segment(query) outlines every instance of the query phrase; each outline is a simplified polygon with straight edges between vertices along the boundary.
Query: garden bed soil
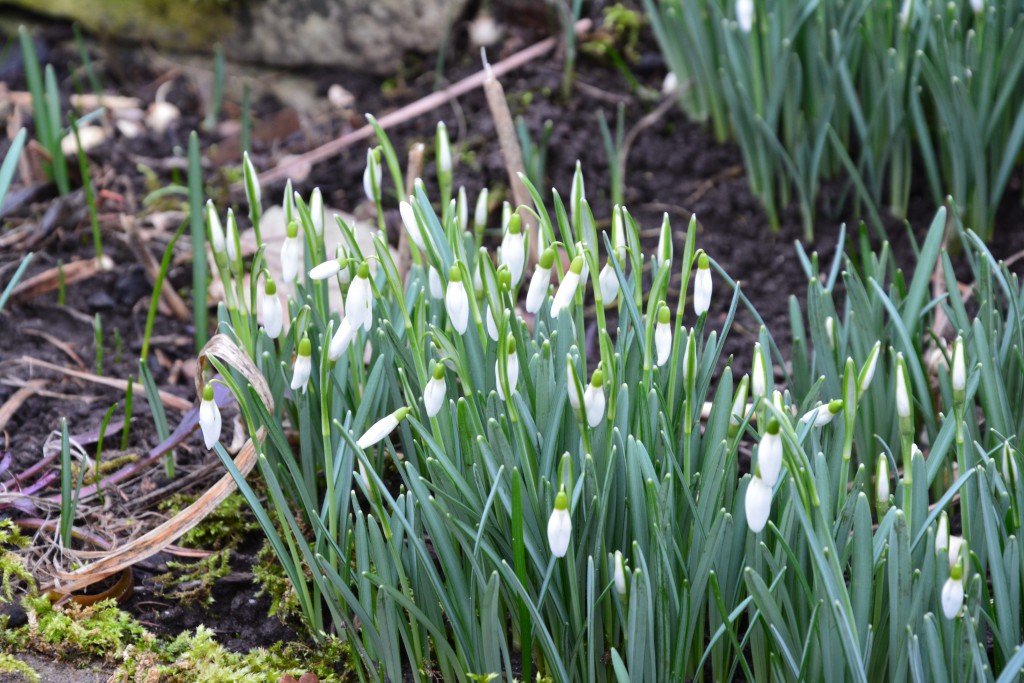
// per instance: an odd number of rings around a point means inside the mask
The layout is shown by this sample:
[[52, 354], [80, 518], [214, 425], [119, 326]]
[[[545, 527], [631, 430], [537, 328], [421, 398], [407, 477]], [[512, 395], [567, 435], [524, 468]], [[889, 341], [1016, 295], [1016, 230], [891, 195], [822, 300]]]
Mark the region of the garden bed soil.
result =
[[[14, 453], [16, 472], [38, 459], [45, 441], [65, 416], [73, 433], [96, 429], [110, 405], [124, 400], [121, 392], [64, 377], [26, 363], [27, 356], [70, 367], [77, 363], [51, 339], [59, 340], [79, 357], [85, 370], [93, 371], [96, 348], [92, 320], [99, 313], [104, 327], [104, 375], [120, 379], [135, 374], [151, 286], [124, 239], [120, 214], [141, 215], [148, 187], [136, 166], [149, 160], [161, 183], [183, 182], [180, 170], [187, 138], [202, 118], [200, 91], [144, 50], [106, 45], [99, 60], [107, 89], [153, 101], [158, 83], [173, 77], [167, 99], [181, 108], [182, 118], [167, 132], [130, 140], [117, 136], [90, 154], [108, 253], [117, 265], [113, 269], [68, 288], [66, 307], [57, 306], [55, 293], [8, 305], [1, 318], [6, 331], [0, 354], [0, 404], [12, 397], [21, 381], [45, 377], [50, 385], [24, 402], [6, 425], [6, 447]], [[625, 203], [644, 230], [646, 247], [653, 250], [663, 214], [668, 213], [675, 231], [676, 253], [681, 253], [684, 230], [693, 212], [699, 217], [698, 242], [741, 286], [785, 350], [789, 327], [789, 296], [804, 300], [808, 281], [792, 245], [802, 237], [802, 223], [795, 207], [783, 213], [779, 232], [770, 232], [766, 215], [750, 192], [737, 147], [716, 144], [705, 130], [673, 108], [636, 137], [625, 172]], [[585, 170], [587, 198], [599, 223], [606, 224], [610, 213], [608, 162], [598, 131], [598, 111], [614, 123], [616, 106], [623, 103], [627, 131], [654, 108], [665, 71], [649, 32], [644, 32], [633, 73], [648, 95], [641, 98], [621, 73], [608, 64], [581, 55], [571, 100], [560, 98], [561, 60], [553, 53], [502, 78], [513, 115], [521, 115], [536, 139], [545, 120], [553, 123], [545, 182], [567, 196], [577, 159]], [[256, 546], [254, 541], [233, 560], [233, 580], [217, 582], [212, 610], [193, 604], [172, 604], [156, 595], [148, 578], [166, 558], [159, 555], [136, 573], [142, 585], [124, 606], [152, 631], [169, 636], [202, 623], [215, 630], [229, 648], [241, 650], [298, 637], [294, 631], [266, 615], [268, 604], [245, 579]], [[458, 153], [454, 186], [465, 185], [472, 202], [481, 186], [504, 187], [508, 181], [482, 90], [388, 132], [401, 157], [414, 141], [431, 145], [437, 120], [446, 120]], [[340, 135], [362, 121], [354, 114], [309, 113], [266, 93], [255, 98], [253, 157], [258, 168], [267, 169], [284, 157]], [[27, 275], [92, 255], [89, 224], [82, 199], [59, 200], [48, 194], [7, 213], [11, 227], [39, 221], [53, 202], [68, 201], [66, 217], [34, 245], [35, 257]], [[354, 112], [385, 114], [433, 91], [431, 64], [420, 61], [386, 91], [376, 79], [340, 72], [310, 72], [298, 76], [321, 97], [334, 83], [344, 86], [355, 98]], [[186, 323], [158, 315], [150, 363], [161, 388], [191, 400], [194, 330]], [[352, 210], [361, 204], [366, 146], [362, 143], [317, 166], [295, 187], [304, 195], [319, 185], [329, 206]], [[1002, 257], [1024, 249], [1019, 174], [1010, 186], [993, 250]], [[202, 133], [210, 181], [220, 198], [225, 196], [224, 158], [238, 139]], [[51, 26], [41, 33], [58, 74], [68, 74], [78, 62], [67, 27]], [[744, 369], [758, 330], [754, 317], [741, 310], [725, 348]], [[498, 11], [509, 32], [503, 44], [490, 50], [493, 59], [544, 37], [536, 26], [523, 26]], [[453, 82], [479, 69], [479, 59], [461, 37], [449, 58], [444, 80]], [[145, 402], [138, 396], [129, 449], [138, 453], [156, 442]], [[824, 262], [836, 253], [840, 218], [821, 216], [813, 246]], [[911, 203], [910, 222], [918, 236], [928, 226], [936, 208], [919, 192]], [[898, 263], [913, 265], [913, 250], [899, 220], [888, 225]], [[720, 328], [730, 304], [730, 294], [717, 278], [708, 327]], [[176, 453], [183, 469], [200, 466], [208, 457], [195, 436]], [[191, 270], [185, 257], [170, 270], [170, 284], [187, 298]], [[17, 245], [0, 253], [0, 283], [7, 282], [23, 252]], [[129, 498], [145, 486], [160, 486], [162, 473], [156, 471], [124, 486], [120, 494]], [[13, 49], [3, 70], [10, 90], [25, 88]], [[282, 187], [264, 188], [265, 203], [276, 202]], [[153, 250], [158, 259], [168, 232], [155, 238]], [[397, 235], [398, 212], [390, 208], [387, 221]], [[229, 100], [224, 117], [237, 117], [240, 108]], [[601, 3], [594, 3], [593, 19], [601, 21]], [[122, 341], [120, 355], [115, 351], [114, 329]], [[168, 411], [172, 429], [181, 414]], [[65, 77], [61, 85], [70, 93], [71, 81]], [[424, 170], [429, 187], [432, 163]], [[236, 208], [245, 198], [232, 195]], [[839, 191], [827, 186], [824, 197]], [[188, 254], [183, 239], [178, 253]]]

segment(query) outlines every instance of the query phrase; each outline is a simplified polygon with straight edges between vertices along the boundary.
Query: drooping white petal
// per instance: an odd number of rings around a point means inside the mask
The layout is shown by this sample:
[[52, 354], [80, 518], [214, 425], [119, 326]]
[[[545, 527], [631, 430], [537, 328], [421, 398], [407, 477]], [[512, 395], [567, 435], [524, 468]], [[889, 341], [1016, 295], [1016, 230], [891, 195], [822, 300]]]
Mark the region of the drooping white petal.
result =
[[[509, 354], [506, 366], [506, 372], [510, 391], [515, 391], [518, 383], [519, 367], [518, 357], [514, 352]], [[496, 389], [500, 400], [506, 399], [502, 386], [500, 374], [500, 358], [495, 364]]]
[[363, 327], [368, 330], [372, 325], [372, 287], [368, 278], [362, 275], [357, 275], [350, 285], [345, 304], [345, 309], [347, 317], [354, 328]]
[[699, 267], [697, 271], [695, 278], [694, 296], [693, 301], [695, 313], [698, 317], [709, 310], [712, 291], [712, 282], [710, 268]]
[[428, 417], [433, 417], [437, 415], [443, 405], [446, 394], [446, 384], [443, 376], [439, 379], [436, 377], [431, 377], [424, 389], [424, 403], [426, 412]]
[[599, 274], [599, 284], [603, 303], [606, 305], [614, 303], [618, 295], [619, 289], [619, 283], [618, 278], [614, 270], [607, 262], [602, 268]]
[[581, 393], [578, 389], [574, 378], [572, 366], [567, 364], [567, 388], [569, 401], [573, 409], [577, 412], [580, 410], [583, 403], [583, 399]]
[[534, 271], [530, 281], [525, 304], [527, 312], [534, 314], [538, 313], [547, 295], [551, 276], [551, 269], [538, 266]]
[[488, 305], [485, 315], [485, 324], [488, 335], [493, 341], [498, 341], [499, 337], [499, 332], [490, 307]]
[[758, 450], [758, 468], [760, 472], [760, 477], [767, 486], [772, 487], [777, 482], [781, 472], [783, 455], [782, 439], [778, 433], [774, 434], [767, 432], [761, 438]]
[[896, 397], [897, 413], [899, 417], [905, 418], [910, 416], [911, 410], [909, 397], [902, 363], [897, 363], [896, 376]]
[[751, 374], [751, 394], [755, 402], [759, 399], [766, 397], [767, 385], [767, 375], [760, 344], [755, 342], [753, 357], [753, 362]]
[[595, 386], [591, 383], [586, 388], [583, 399], [588, 424], [591, 428], [595, 428], [601, 423], [605, 416], [606, 398], [602, 387]]
[[379, 420], [368, 428], [358, 440], [357, 445], [364, 450], [378, 443], [391, 434], [398, 425], [399, 421], [393, 412]]
[[502, 242], [500, 254], [500, 263], [508, 268], [511, 274], [513, 287], [518, 285], [523, 275], [525, 262], [525, 233], [512, 234], [510, 231], [505, 236]]
[[621, 551], [616, 551], [614, 555], [613, 580], [616, 590], [619, 595], [625, 595], [627, 590], [623, 557]]
[[302, 393], [306, 393], [308, 382], [311, 372], [311, 357], [300, 353], [296, 358], [293, 369], [293, 375], [290, 387], [293, 391], [301, 389]]
[[664, 323], [659, 321], [656, 325], [654, 333], [654, 337], [656, 353], [656, 365], [659, 367], [665, 364], [668, 360], [671, 352], [672, 344], [672, 333], [670, 323]]
[[761, 478], [754, 476], [747, 487], [745, 498], [745, 510], [749, 529], [755, 533], [760, 533], [765, 527], [770, 514], [772, 498], [772, 487], [766, 484]]
[[561, 311], [569, 305], [575, 295], [576, 290], [580, 281], [580, 274], [574, 272], [569, 270], [559, 285], [550, 308], [550, 314], [553, 319], [557, 319]]
[[201, 403], [199, 411], [199, 422], [206, 448], [211, 449], [219, 440], [222, 427], [222, 420], [220, 411], [214, 400], [204, 398]]
[[452, 325], [459, 334], [465, 334], [468, 326], [469, 310], [469, 305], [468, 296], [465, 287], [461, 281], [449, 281], [445, 295], [445, 303], [447, 312]]
[[736, 5], [736, 16], [739, 29], [744, 33], [748, 33], [752, 30], [755, 11], [753, 0], [737, 0]]
[[444, 289], [438, 271], [432, 266], [428, 266], [428, 284], [431, 297], [439, 300], [444, 298]]
[[301, 240], [297, 237], [286, 237], [282, 245], [281, 252], [281, 258], [282, 276], [285, 282], [294, 283], [301, 268], [303, 253], [303, 248]]
[[948, 514], [943, 510], [939, 518], [935, 538], [935, 550], [936, 554], [940, 553], [947, 554], [950, 542], [950, 532]]
[[400, 213], [406, 232], [419, 249], [424, 250], [426, 249], [422, 231], [416, 218], [414, 210], [410, 202], [402, 201], [400, 204]]
[[560, 509], [556, 508], [552, 513], [547, 526], [549, 546], [553, 555], [557, 558], [563, 558], [567, 552], [571, 538], [572, 526], [571, 517], [567, 509]]
[[964, 590], [962, 581], [949, 577], [943, 586], [940, 600], [943, 613], [946, 619], [951, 620], [957, 617], [963, 605], [964, 599]]
[[275, 339], [279, 337], [283, 328], [283, 311], [281, 301], [275, 290], [273, 294], [268, 293], [264, 290], [261, 300], [262, 315], [264, 331], [270, 339]]
[[329, 345], [328, 352], [328, 358], [332, 361], [336, 361], [347, 351], [350, 344], [358, 331], [358, 327], [354, 326], [349, 317], [345, 317], [341, 322], [339, 327], [333, 336]]
[[309, 272], [309, 277], [314, 280], [323, 280], [337, 275], [341, 268], [341, 263], [336, 259], [330, 259], [312, 268]]

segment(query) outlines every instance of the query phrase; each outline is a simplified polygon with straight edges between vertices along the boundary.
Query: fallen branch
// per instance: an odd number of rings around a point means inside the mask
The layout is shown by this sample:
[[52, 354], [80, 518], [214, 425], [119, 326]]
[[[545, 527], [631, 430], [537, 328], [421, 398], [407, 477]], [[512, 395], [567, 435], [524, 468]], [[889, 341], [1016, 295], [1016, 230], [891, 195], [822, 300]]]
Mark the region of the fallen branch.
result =
[[12, 293], [13, 301], [26, 301], [57, 290], [60, 286], [61, 277], [60, 270], [63, 269], [63, 278], [65, 286], [90, 278], [102, 271], [110, 270], [113, 266], [113, 262], [108, 256], [103, 256], [101, 261], [91, 258], [73, 261], [60, 267], [54, 267], [42, 272], [19, 284]]
[[[45, 369], [54, 371], [81, 380], [114, 388], [123, 391], [127, 391], [128, 381], [99, 376], [91, 373], [70, 369], [29, 356], [22, 356], [22, 362]], [[184, 412], [192, 408], [192, 402], [165, 391], [160, 390], [159, 395], [163, 404], [167, 407]], [[136, 392], [141, 392], [141, 396], [145, 394], [145, 386], [136, 381], [132, 389]]]
[[[398, 110], [380, 118], [377, 122], [384, 130], [409, 121], [429, 112], [446, 103], [483, 85], [486, 75], [485, 70], [481, 70], [439, 91], [430, 94]], [[311, 166], [334, 156], [355, 143], [370, 138], [374, 135], [373, 127], [367, 124], [311, 151], [294, 157], [259, 175], [259, 182], [264, 186], [285, 180], [293, 169], [305, 165]], [[492, 67], [494, 78], [499, 77], [540, 57], [552, 50], [557, 44], [557, 38], [552, 37], [541, 41], [510, 56]], [[591, 27], [590, 19], [583, 19], [575, 24], [575, 32], [580, 35]]]

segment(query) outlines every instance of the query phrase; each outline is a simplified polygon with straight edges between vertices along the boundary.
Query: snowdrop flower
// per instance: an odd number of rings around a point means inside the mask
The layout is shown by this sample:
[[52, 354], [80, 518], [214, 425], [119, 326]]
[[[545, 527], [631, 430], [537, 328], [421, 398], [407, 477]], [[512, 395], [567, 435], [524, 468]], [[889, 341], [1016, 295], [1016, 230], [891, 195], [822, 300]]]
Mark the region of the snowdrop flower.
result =
[[340, 259], [330, 259], [312, 268], [307, 275], [313, 280], [325, 280], [338, 274], [341, 270], [343, 266]]
[[477, 198], [474, 213], [474, 230], [478, 232], [483, 230], [486, 226], [489, 205], [488, 202], [488, 192], [487, 188], [483, 188]]
[[623, 208], [617, 204], [613, 210], [612, 233], [612, 243], [615, 254], [621, 263], [622, 267], [625, 268], [625, 261], [627, 246], [626, 237], [624, 227]]
[[427, 416], [431, 418], [437, 415], [443, 404], [446, 396], [445, 369], [444, 364], [439, 362], [434, 365], [431, 378], [427, 383], [424, 389], [424, 404]]
[[375, 149], [367, 149], [367, 161], [362, 180], [363, 184], [364, 193], [369, 201], [374, 202], [378, 201], [379, 191], [382, 180], [382, 171], [379, 159], [379, 152]]
[[695, 277], [695, 282], [694, 297], [693, 301], [695, 314], [699, 317], [709, 310], [712, 291], [712, 282], [709, 264], [709, 260], [706, 254], [701, 253], [698, 262], [698, 268]]
[[468, 295], [462, 280], [461, 269], [457, 263], [451, 267], [449, 274], [449, 281], [445, 296], [446, 310], [454, 328], [460, 335], [465, 334], [468, 325], [469, 307]]
[[899, 417], [905, 419], [911, 417], [911, 407], [902, 354], [898, 354], [896, 372], [896, 401], [897, 413]]
[[306, 393], [307, 386], [311, 371], [311, 344], [307, 336], [300, 341], [298, 348], [298, 352], [293, 369], [293, 376], [290, 387], [293, 391], [301, 389], [302, 393]]
[[[514, 392], [517, 386], [519, 373], [519, 360], [516, 351], [516, 342], [514, 337], [510, 334], [507, 341], [507, 350], [506, 373], [510, 392]], [[495, 364], [495, 370], [496, 386], [499, 399], [503, 401], [507, 399], [506, 398], [501, 380], [500, 363], [500, 357]]]
[[392, 433], [401, 421], [405, 418], [409, 411], [408, 407], [403, 406], [392, 413], [379, 420], [367, 429], [357, 442], [358, 447], [365, 450], [381, 441]]
[[261, 187], [257, 179], [258, 175], [247, 151], [243, 152], [244, 173], [247, 193], [252, 193], [248, 198], [250, 205], [254, 206], [258, 214], [261, 204]]
[[602, 302], [606, 306], [614, 303], [618, 295], [619, 289], [619, 283], [618, 278], [609, 260], [601, 269], [598, 279]]
[[[880, 520], [888, 510], [890, 506], [890, 485], [888, 461], [884, 453], [879, 455], [876, 471], [876, 507], [879, 519]], [[947, 537], [948, 535], [948, 525], [947, 527]], [[938, 543], [938, 537], [935, 542]]]
[[303, 253], [302, 243], [298, 235], [298, 223], [293, 220], [287, 224], [286, 233], [286, 238], [282, 244], [280, 256], [283, 280], [287, 283], [294, 283], [301, 268]]
[[964, 544], [963, 536], [950, 535], [949, 540], [948, 557], [949, 563], [951, 568], [959, 562], [961, 554], [961, 549]]
[[586, 258], [583, 242], [579, 241], [575, 245], [575, 249], [578, 256], [582, 257], [582, 268], [580, 272], [580, 283], [584, 285], [586, 284], [589, 274], [589, 264]]
[[458, 227], [463, 230], [468, 229], [468, 203], [466, 191], [464, 186], [460, 186], [457, 197], [457, 214]]
[[583, 404], [583, 397], [580, 390], [577, 385], [576, 374], [574, 371], [574, 367], [571, 356], [567, 358], [566, 366], [567, 374], [567, 390], [570, 403], [574, 411], [578, 414]]
[[592, 428], [596, 428], [604, 418], [606, 402], [603, 387], [603, 372], [599, 366], [593, 374], [590, 383], [584, 392], [583, 401], [588, 425]]
[[950, 537], [949, 521], [947, 513], [944, 509], [940, 514], [935, 537], [935, 553], [947, 554], [949, 549]]
[[958, 565], [951, 570], [950, 575], [943, 586], [940, 600], [943, 613], [946, 619], [951, 620], [955, 619], [959, 614], [963, 606], [964, 600], [964, 590], [962, 578], [962, 571]]
[[438, 123], [436, 138], [436, 160], [438, 173], [444, 175], [450, 175], [452, 171], [452, 158], [449, 138], [446, 127], [443, 121]]
[[749, 33], [752, 29], [755, 13], [755, 9], [753, 0], [737, 0], [736, 5], [736, 18], [739, 29], [744, 33]]
[[800, 421], [805, 422], [810, 421], [813, 416], [815, 427], [822, 427], [828, 425], [842, 410], [844, 405], [842, 399], [837, 399], [825, 404], [820, 404], [816, 407], [801, 417]]
[[329, 345], [328, 352], [328, 357], [330, 361], [335, 362], [347, 351], [359, 328], [353, 325], [349, 317], [346, 316], [341, 322], [339, 327], [333, 336]]
[[554, 248], [548, 247], [540, 256], [538, 264], [532, 275], [526, 298], [526, 312], [536, 315], [539, 311], [547, 295], [550, 283], [552, 266], [556, 255]]
[[283, 310], [274, 280], [266, 274], [261, 301], [262, 318], [264, 330], [268, 337], [272, 339], [278, 338], [283, 328]]
[[206, 206], [206, 214], [208, 231], [211, 247], [214, 253], [215, 259], [219, 262], [227, 256], [227, 249], [224, 231], [212, 200], [208, 200]]
[[[310, 215], [315, 235], [319, 238], [323, 238], [324, 217], [324, 206], [322, 193], [319, 188], [315, 188], [312, 193], [309, 208]], [[378, 186], [379, 184], [379, 166], [378, 168]]]
[[234, 275], [240, 275], [242, 268], [242, 262], [240, 250], [239, 234], [236, 221], [234, 217], [233, 210], [229, 208], [227, 214], [227, 228], [225, 236], [226, 247], [226, 251], [231, 271]]
[[547, 529], [549, 545], [552, 553], [556, 558], [563, 558], [567, 552], [571, 537], [572, 526], [570, 514], [568, 508], [568, 497], [563, 487], [556, 496], [555, 505], [549, 520]]
[[954, 344], [953, 359], [953, 363], [951, 375], [951, 379], [954, 401], [958, 403], [962, 403], [965, 397], [966, 385], [966, 369], [964, 345], [963, 338], [958, 336]]
[[755, 475], [750, 481], [747, 488], [745, 498], [745, 510], [749, 529], [755, 533], [760, 533], [764, 528], [769, 517], [772, 499], [772, 488], [759, 477]]
[[767, 386], [767, 373], [760, 343], [756, 342], [754, 345], [751, 379], [751, 393], [755, 403], [766, 396]]
[[352, 327], [357, 328], [361, 326], [368, 331], [372, 328], [372, 308], [373, 292], [369, 277], [369, 265], [364, 261], [359, 267], [356, 277], [350, 285], [345, 304], [346, 319], [350, 320]]
[[409, 200], [400, 202], [400, 214], [407, 233], [417, 247], [421, 250], [426, 250], [423, 234], [415, 214], [412, 204], [414, 200], [410, 195]]
[[502, 241], [500, 252], [500, 263], [508, 268], [511, 274], [513, 285], [518, 285], [522, 278], [525, 264], [525, 235], [522, 231], [520, 218], [518, 214], [514, 214], [510, 218], [506, 232]]
[[621, 551], [615, 551], [613, 565], [613, 581], [616, 591], [620, 595], [625, 595], [627, 590], [623, 557]]
[[744, 375], [740, 381], [731, 407], [730, 416], [729, 433], [730, 437], [734, 437], [745, 420], [748, 409], [747, 398], [749, 383], [749, 375]]
[[1009, 441], [1005, 441], [1002, 448], [1001, 468], [1003, 477], [1008, 487], [1012, 489], [1016, 482], [1019, 476], [1019, 470], [1016, 459]]
[[211, 449], [219, 441], [222, 425], [222, 419], [219, 409], [214, 400], [214, 390], [212, 384], [206, 384], [203, 389], [203, 396], [199, 411], [199, 422], [206, 448]]
[[876, 341], [858, 377], [858, 400], [862, 397], [869, 387], [873, 378], [876, 369], [881, 347], [881, 343]]
[[985, 4], [984, 0], [970, 0], [970, 4], [972, 11], [976, 14], [980, 14], [985, 8]]
[[581, 274], [584, 268], [584, 259], [582, 254], [578, 254], [573, 260], [568, 271], [563, 278], [557, 290], [550, 309], [551, 318], [556, 320], [563, 309], [566, 308], [573, 299], [581, 279]]
[[668, 307], [663, 301], [658, 308], [657, 319], [654, 334], [654, 338], [656, 354], [656, 365], [659, 367], [665, 364], [668, 360], [671, 352], [672, 344], [672, 334], [670, 324], [670, 312]]
[[663, 218], [660, 235], [656, 251], [652, 257], [655, 266], [658, 268], [664, 267], [671, 263], [673, 252], [673, 245], [669, 218], [666, 211]]
[[767, 486], [772, 487], [777, 482], [781, 472], [783, 456], [783, 446], [780, 431], [780, 425], [776, 419], [772, 418], [768, 422], [766, 430], [759, 443], [758, 452], [758, 468], [760, 477]]
[[488, 305], [486, 309], [485, 318], [485, 325], [489, 337], [494, 341], [499, 341], [499, 332], [493, 315], [491, 311], [491, 307]]
[[428, 284], [431, 297], [439, 300], [444, 298], [444, 289], [438, 271], [432, 266], [428, 266]]

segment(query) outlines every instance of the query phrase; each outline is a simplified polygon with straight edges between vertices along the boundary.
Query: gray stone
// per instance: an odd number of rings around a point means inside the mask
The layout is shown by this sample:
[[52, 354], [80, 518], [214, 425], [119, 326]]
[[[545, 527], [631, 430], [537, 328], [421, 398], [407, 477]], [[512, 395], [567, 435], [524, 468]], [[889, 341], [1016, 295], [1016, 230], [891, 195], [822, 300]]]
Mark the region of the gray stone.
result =
[[13, 4], [43, 14], [75, 20], [94, 33], [125, 39], [149, 42], [172, 49], [210, 51], [219, 41], [229, 59], [264, 63], [275, 66], [340, 66], [380, 74], [393, 73], [400, 65], [404, 52], [434, 53], [439, 47], [447, 26], [459, 16], [468, 0], [131, 0], [0, 0], [0, 4]]

